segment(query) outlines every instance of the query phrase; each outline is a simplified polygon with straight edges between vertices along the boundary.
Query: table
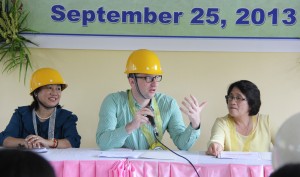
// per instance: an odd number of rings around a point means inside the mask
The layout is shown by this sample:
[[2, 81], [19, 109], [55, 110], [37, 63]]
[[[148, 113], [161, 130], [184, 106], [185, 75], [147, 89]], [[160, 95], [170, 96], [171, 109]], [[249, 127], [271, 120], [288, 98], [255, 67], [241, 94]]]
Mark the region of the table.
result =
[[[58, 177], [198, 177], [191, 165], [185, 159], [173, 155], [173, 157], [169, 159], [161, 158], [148, 159], [114, 158], [110, 158], [98, 157], [101, 151], [97, 149], [73, 148], [69, 149], [49, 149], [47, 153], [41, 153], [42, 156], [49, 160], [55, 170]], [[267, 158], [247, 160], [243, 159], [219, 159], [212, 156], [208, 156], [203, 152], [192, 153], [185, 151], [175, 151], [179, 154], [189, 159], [194, 165], [200, 176], [201, 177], [268, 177], [272, 171], [272, 167], [270, 159]], [[272, 155], [269, 153], [262, 154], [266, 157]], [[128, 154], [130, 151], [124, 149], [124, 154]], [[157, 153], [154, 151], [144, 151], [148, 153]]]

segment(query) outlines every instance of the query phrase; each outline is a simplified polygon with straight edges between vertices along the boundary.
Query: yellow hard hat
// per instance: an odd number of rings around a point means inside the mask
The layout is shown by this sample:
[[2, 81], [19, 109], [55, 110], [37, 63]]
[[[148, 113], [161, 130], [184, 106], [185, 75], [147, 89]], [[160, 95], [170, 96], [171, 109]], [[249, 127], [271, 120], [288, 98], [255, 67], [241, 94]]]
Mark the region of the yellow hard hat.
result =
[[162, 71], [159, 58], [158, 57], [154, 52], [146, 49], [140, 49], [132, 52], [127, 61], [127, 63], [126, 68], [124, 73], [129, 74], [134, 73], [138, 73], [156, 75], [161, 75], [162, 73]]
[[54, 69], [50, 68], [43, 68], [36, 70], [32, 75], [30, 83], [30, 94], [32, 94], [34, 90], [35, 90], [40, 87], [51, 84], [59, 84], [63, 87], [60, 89], [64, 90], [67, 86], [67, 85], [62, 77], [58, 71]]

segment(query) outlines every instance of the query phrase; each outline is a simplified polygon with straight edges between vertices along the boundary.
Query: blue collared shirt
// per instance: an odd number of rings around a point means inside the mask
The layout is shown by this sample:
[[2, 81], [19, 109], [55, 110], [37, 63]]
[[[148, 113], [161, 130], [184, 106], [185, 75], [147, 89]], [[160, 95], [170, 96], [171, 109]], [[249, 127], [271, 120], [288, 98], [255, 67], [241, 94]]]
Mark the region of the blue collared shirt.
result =
[[[133, 120], [133, 116], [130, 111], [128, 100], [127, 92], [123, 91], [110, 94], [104, 99], [100, 108], [99, 116], [99, 120], [98, 127], [96, 135], [96, 141], [101, 150], [106, 150], [114, 148], [129, 148], [135, 150], [144, 150], [149, 149], [149, 145], [145, 137], [140, 128], [135, 130], [129, 135], [126, 131], [125, 126]], [[156, 93], [155, 96], [160, 112], [162, 120], [162, 125], [163, 133], [167, 130], [170, 135], [172, 140], [179, 150], [188, 150], [195, 142], [198, 138], [200, 134], [200, 129], [194, 130], [190, 125], [186, 127], [183, 121], [181, 112], [177, 103], [175, 99], [171, 97], [161, 93]], [[138, 111], [141, 107], [135, 100], [135, 106]], [[151, 129], [151, 125], [147, 125], [149, 129]]]
[[[2, 147], [4, 139], [8, 137], [21, 138], [25, 138], [29, 135], [33, 135], [35, 134], [32, 117], [32, 111], [29, 106], [23, 106], [16, 109], [9, 123], [4, 131], [0, 133], [0, 144]], [[72, 147], [76, 148], [80, 147], [80, 142], [81, 138], [77, 131], [76, 124], [78, 119], [76, 115], [72, 114], [72, 112], [62, 109], [58, 105], [56, 114], [54, 134], [54, 138], [59, 139], [68, 139]], [[48, 139], [49, 119], [44, 122], [40, 122], [37, 117], [37, 127], [38, 135], [44, 138], [44, 139]]]

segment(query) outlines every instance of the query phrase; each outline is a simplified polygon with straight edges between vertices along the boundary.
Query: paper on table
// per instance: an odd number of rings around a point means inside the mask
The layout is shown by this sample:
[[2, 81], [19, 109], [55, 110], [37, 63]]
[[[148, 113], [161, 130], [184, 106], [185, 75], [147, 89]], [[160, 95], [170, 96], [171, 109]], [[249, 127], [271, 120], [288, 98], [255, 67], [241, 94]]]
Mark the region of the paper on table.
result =
[[125, 151], [121, 150], [121, 151], [114, 150], [110, 150], [108, 151], [100, 151], [99, 155], [98, 155], [99, 157], [114, 158], [136, 158], [151, 159], [170, 160], [176, 160], [177, 158], [177, 156], [172, 153], [168, 151], [154, 151], [156, 150], [142, 151], [137, 150], [135, 151]]
[[44, 147], [42, 148], [36, 148], [30, 149], [31, 151], [39, 153], [44, 153], [48, 152], [48, 149]]
[[141, 154], [139, 158], [149, 159], [153, 159], [168, 160], [175, 160], [179, 157], [169, 151], [163, 151], [165, 150], [158, 151], [152, 150], [154, 151], [147, 151], [142, 154]]
[[132, 149], [128, 148], [114, 148], [112, 149], [107, 150], [109, 151], [134, 151]]
[[236, 159], [254, 160], [260, 160], [262, 159], [262, 155], [258, 152], [237, 152], [227, 151], [223, 151], [216, 157], [219, 158]]
[[134, 151], [100, 151], [98, 156], [100, 157], [115, 158], [139, 158], [139, 156], [144, 152]]

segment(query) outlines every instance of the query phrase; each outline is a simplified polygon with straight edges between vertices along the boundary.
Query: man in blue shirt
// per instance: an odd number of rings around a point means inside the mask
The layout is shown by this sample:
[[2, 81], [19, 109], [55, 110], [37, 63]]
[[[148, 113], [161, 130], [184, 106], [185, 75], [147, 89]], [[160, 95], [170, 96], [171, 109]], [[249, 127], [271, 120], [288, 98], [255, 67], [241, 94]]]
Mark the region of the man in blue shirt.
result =
[[[205, 101], [200, 104], [194, 96], [186, 97], [183, 102], [184, 108], [180, 108], [174, 98], [161, 93], [157, 93], [159, 83], [162, 79], [162, 71], [159, 59], [155, 53], [149, 50], [141, 49], [133, 52], [128, 59], [125, 73], [127, 74], [129, 83], [131, 87], [130, 90], [113, 93], [110, 94], [104, 99], [99, 112], [99, 121], [96, 136], [96, 141], [101, 150], [106, 150], [114, 148], [128, 148], [136, 150], [154, 149], [159, 148], [164, 148], [157, 139], [161, 140], [165, 131], [168, 131], [175, 145], [181, 150], [188, 150], [196, 141], [200, 134], [200, 114], [206, 103]], [[189, 117], [190, 125], [186, 127], [183, 121], [181, 111]], [[150, 123], [153, 118], [154, 122]]]

